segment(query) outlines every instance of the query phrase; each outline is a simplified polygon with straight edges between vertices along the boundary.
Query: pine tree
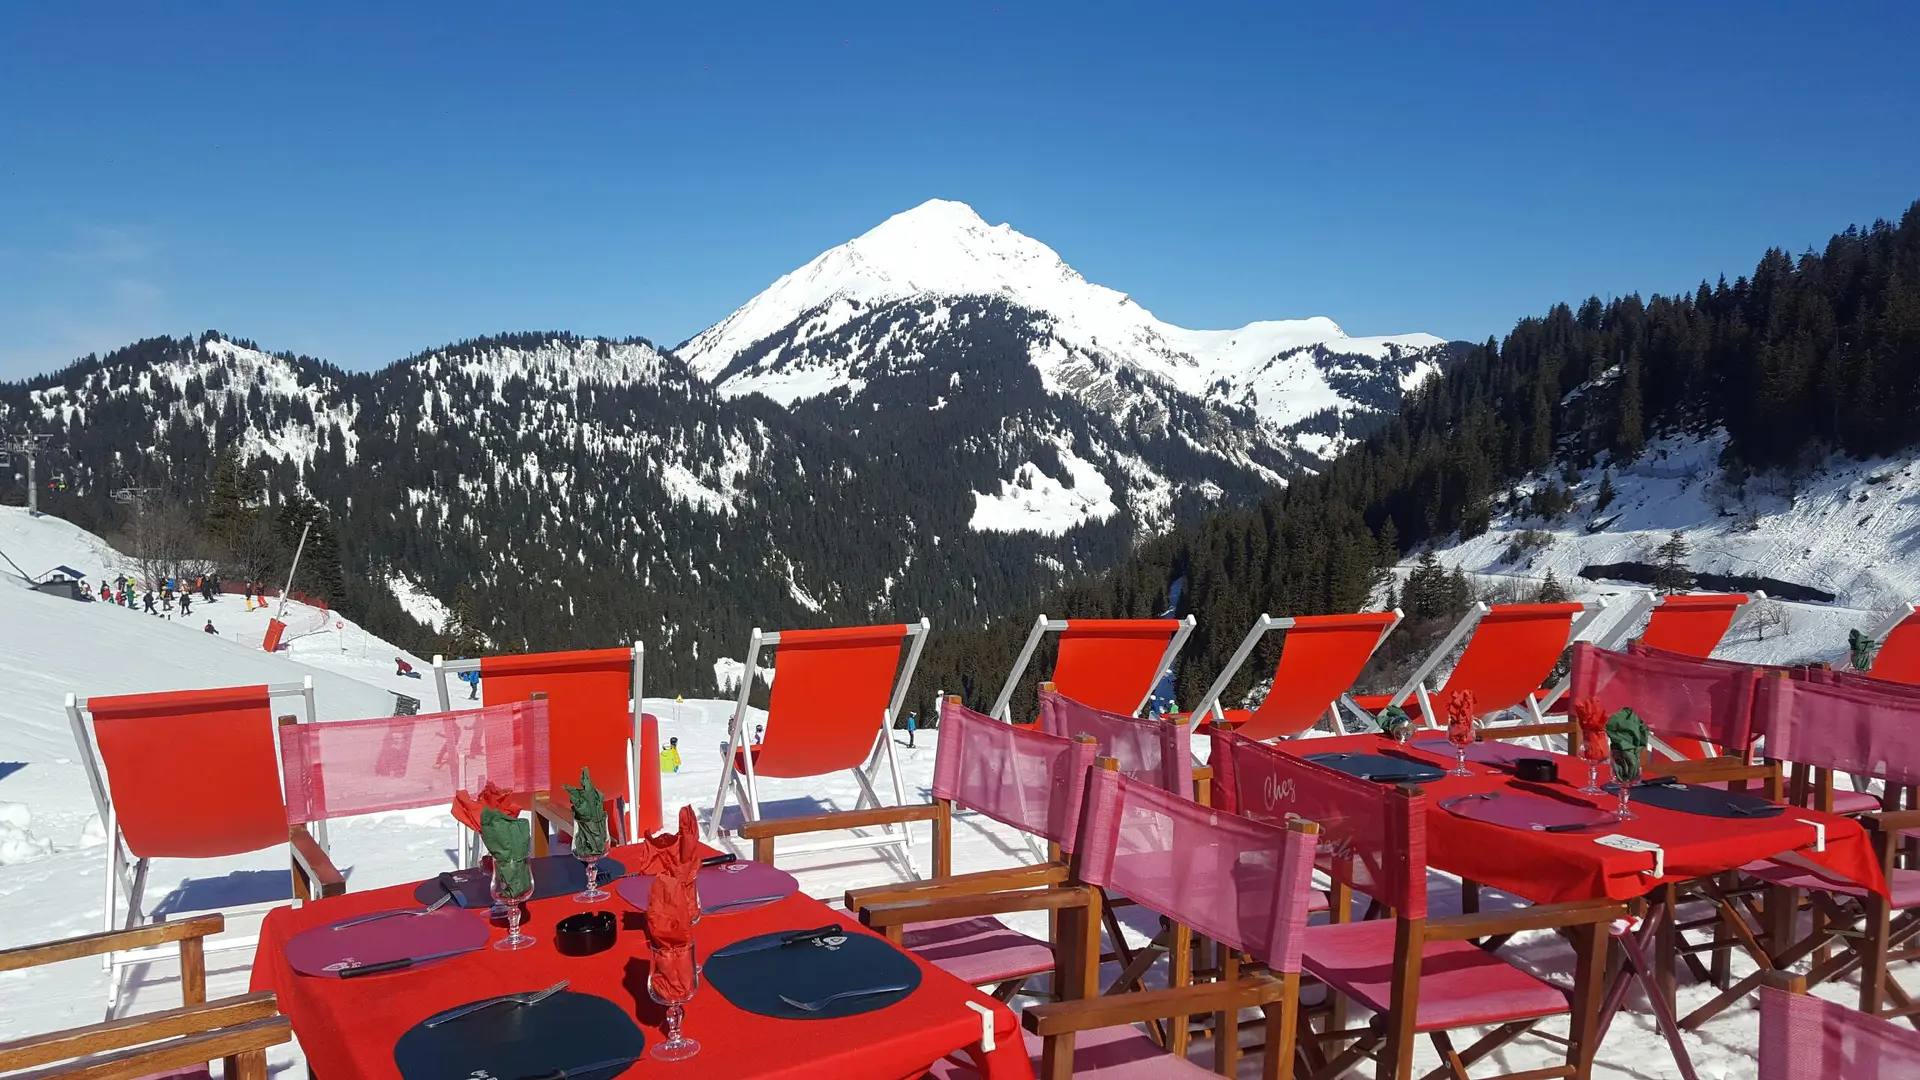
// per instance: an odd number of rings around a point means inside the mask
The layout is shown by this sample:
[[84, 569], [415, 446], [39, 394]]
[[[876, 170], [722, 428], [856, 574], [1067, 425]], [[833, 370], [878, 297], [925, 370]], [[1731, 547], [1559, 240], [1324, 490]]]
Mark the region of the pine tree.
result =
[[456, 588], [447, 619], [442, 628], [442, 646], [444, 654], [456, 658], [468, 658], [479, 654], [486, 646], [486, 639], [480, 628], [477, 613], [477, 597], [471, 586], [462, 581]]
[[1474, 598], [1471, 587], [1461, 567], [1456, 564], [1446, 583], [1446, 614], [1458, 614], [1465, 611], [1472, 603]]
[[1402, 598], [1415, 618], [1433, 618], [1447, 613], [1447, 604], [1445, 572], [1440, 566], [1435, 552], [1430, 549], [1422, 553], [1415, 568], [1408, 576]]
[[1619, 387], [1618, 420], [1613, 448], [1619, 461], [1631, 461], [1638, 457], [1644, 445], [1642, 406], [1641, 367], [1637, 352], [1626, 363]]
[[1596, 497], [1595, 506], [1596, 512], [1603, 511], [1613, 502], [1616, 496], [1609, 470], [1603, 474]]
[[1567, 602], [1569, 598], [1568, 593], [1559, 581], [1553, 570], [1549, 569], [1537, 595], [1536, 602], [1544, 604], [1555, 604]]
[[1656, 550], [1655, 584], [1667, 596], [1684, 590], [1692, 586], [1693, 576], [1687, 564], [1691, 552], [1682, 531], [1674, 531], [1668, 540]]
[[229, 447], [218, 457], [208, 492], [203, 520], [205, 530], [210, 539], [224, 547], [230, 547], [251, 528], [257, 511], [255, 503], [259, 496], [259, 477], [246, 468], [235, 448]]

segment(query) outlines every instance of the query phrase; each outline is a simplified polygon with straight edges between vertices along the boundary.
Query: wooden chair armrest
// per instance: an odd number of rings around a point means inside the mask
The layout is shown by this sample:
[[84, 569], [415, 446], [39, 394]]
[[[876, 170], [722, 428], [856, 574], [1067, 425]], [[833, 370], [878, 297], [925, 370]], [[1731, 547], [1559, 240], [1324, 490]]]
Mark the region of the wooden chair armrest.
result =
[[1807, 981], [1806, 976], [1787, 971], [1777, 969], [1755, 972], [1762, 984], [1790, 993], [1803, 994], [1807, 992]]
[[91, 1025], [0, 1043], [0, 1073], [27, 1068], [186, 1035], [195, 1035], [276, 1016], [277, 1010], [276, 995], [269, 990], [257, 993], [117, 1019]]
[[1231, 982], [1216, 982], [1028, 1006], [1022, 1013], [1022, 1023], [1028, 1031], [1043, 1037], [1163, 1019], [1174, 1016], [1213, 1012], [1228, 1012], [1282, 1002], [1290, 993], [1286, 982], [1267, 973], [1260, 973]]
[[1658, 775], [1671, 775], [1681, 782], [1693, 784], [1726, 781], [1771, 779], [1779, 773], [1777, 764], [1752, 764], [1737, 756], [1723, 756], [1708, 759], [1692, 760], [1663, 760], [1649, 764], [1646, 769]]
[[1865, 828], [1875, 832], [1896, 832], [1920, 827], [1920, 808], [1888, 811], [1876, 811], [1859, 814], [1857, 818]]
[[940, 920], [971, 918], [1023, 911], [1055, 910], [1088, 906], [1093, 890], [1085, 885], [1042, 890], [1034, 889], [973, 894], [934, 899], [875, 904], [860, 908], [857, 915], [863, 925], [881, 930], [893, 927]]
[[328, 854], [313, 837], [303, 823], [290, 828], [290, 844], [295, 868], [312, 885], [318, 885], [317, 891], [320, 898], [342, 895], [347, 892], [344, 877], [332, 862]]
[[[531, 808], [535, 816], [560, 827], [561, 831], [570, 833], [573, 821], [570, 802], [555, 802], [544, 792], [533, 797]], [[610, 813], [609, 820], [614, 816]]]
[[1068, 867], [1047, 863], [1007, 870], [984, 871], [913, 882], [848, 890], [843, 901], [848, 911], [879, 903], [926, 899], [1062, 884], [1070, 878]]
[[264, 1050], [290, 1041], [292, 1034], [288, 1018], [277, 1015], [153, 1045], [129, 1048], [89, 1060], [18, 1074], [8, 1080], [131, 1080], [187, 1068], [215, 1060], [258, 1054], [259, 1075], [265, 1075]]
[[863, 810], [833, 811], [817, 814], [747, 822], [734, 831], [734, 835], [744, 839], [753, 840], [826, 831], [834, 831], [878, 825], [935, 820], [939, 809], [932, 804], [899, 807], [880, 807]]
[[1576, 723], [1571, 721], [1556, 723], [1530, 723], [1486, 726], [1480, 729], [1482, 736], [1488, 739], [1503, 740], [1537, 736], [1572, 735], [1576, 729]]
[[1426, 936], [1429, 941], [1473, 940], [1532, 930], [1554, 929], [1611, 921], [1625, 916], [1625, 905], [1619, 901], [1581, 900], [1531, 906], [1522, 908], [1457, 915], [1427, 920]]
[[135, 928], [83, 935], [51, 942], [14, 947], [0, 951], [0, 972], [22, 969], [65, 960], [139, 948], [189, 939], [200, 939], [220, 933], [224, 928], [224, 917], [216, 913]]

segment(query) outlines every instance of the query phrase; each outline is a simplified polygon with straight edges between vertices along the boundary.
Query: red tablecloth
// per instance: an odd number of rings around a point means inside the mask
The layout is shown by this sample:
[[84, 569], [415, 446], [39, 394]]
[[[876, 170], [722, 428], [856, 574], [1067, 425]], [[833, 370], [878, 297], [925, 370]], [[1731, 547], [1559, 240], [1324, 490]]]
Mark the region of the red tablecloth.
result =
[[[1777, 817], [1753, 819], [1717, 818], [1632, 803], [1636, 819], [1584, 834], [1532, 832], [1460, 817], [1440, 807], [1442, 801], [1465, 793], [1506, 789], [1513, 777], [1504, 771], [1469, 761], [1472, 777], [1449, 776], [1421, 785], [1431, 798], [1427, 820], [1429, 865], [1437, 869], [1540, 903], [1600, 898], [1623, 900], [1641, 897], [1657, 885], [1704, 877], [1791, 851], [1833, 874], [1884, 893], [1886, 885], [1865, 830], [1856, 822], [1837, 815], [1792, 807]], [[1279, 748], [1301, 755], [1329, 752], [1377, 752], [1388, 744], [1375, 734], [1282, 741]], [[1595, 836], [1616, 833], [1661, 845], [1665, 876], [1651, 876], [1651, 853], [1622, 851], [1594, 843]], [[1574, 784], [1556, 788], [1561, 795], [1586, 800], [1571, 789], [1585, 783], [1586, 765], [1573, 757], [1554, 755], [1562, 777]], [[1409, 748], [1410, 754], [1451, 769], [1454, 757]], [[1814, 830], [1801, 819], [1825, 824], [1825, 851], [1813, 852]], [[1617, 801], [1610, 795], [1593, 797], [1593, 806], [1611, 810]]]
[[[305, 929], [384, 908], [415, 906], [411, 884], [275, 910], [264, 921], [252, 974], [252, 989], [275, 991], [314, 1072], [322, 1080], [399, 1077], [391, 1051], [403, 1032], [440, 1010], [496, 994], [541, 988], [567, 978], [573, 991], [599, 994], [630, 1010], [652, 1045], [661, 1039], [662, 1010], [645, 993], [647, 942], [629, 905], [617, 898], [598, 906], [623, 913], [632, 929], [623, 929], [614, 948], [589, 958], [562, 957], [550, 944], [553, 924], [582, 906], [564, 897], [533, 902], [530, 932], [541, 944], [511, 953], [486, 949], [425, 968], [344, 981], [298, 975], [285, 962], [284, 943]], [[953, 1052], [979, 1049], [983, 1018], [966, 1003], [975, 1001], [993, 1012], [996, 1050], [983, 1056], [988, 1080], [1033, 1080], [1017, 1017], [1007, 1007], [915, 957], [924, 979], [913, 995], [886, 1009], [843, 1019], [788, 1021], [743, 1012], [705, 984], [686, 1008], [685, 1033], [703, 1044], [699, 1055], [685, 1063], [637, 1062], [623, 1077], [888, 1080], [917, 1076], [931, 1063]], [[780, 929], [809, 928], [839, 918], [855, 933], [868, 932], [818, 901], [799, 894], [760, 909], [705, 917], [693, 930], [700, 957], [734, 941]]]

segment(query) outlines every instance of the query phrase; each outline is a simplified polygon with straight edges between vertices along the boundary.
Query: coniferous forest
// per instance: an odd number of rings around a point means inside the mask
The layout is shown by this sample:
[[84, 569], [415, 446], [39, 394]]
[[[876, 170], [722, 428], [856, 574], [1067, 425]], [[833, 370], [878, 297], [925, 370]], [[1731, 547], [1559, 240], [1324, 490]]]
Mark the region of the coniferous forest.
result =
[[[1724, 428], [1730, 442], [1720, 466], [1731, 476], [1798, 465], [1835, 450], [1856, 456], [1897, 453], [1920, 443], [1920, 202], [1898, 220], [1836, 234], [1820, 252], [1767, 251], [1750, 277], [1702, 285], [1688, 294], [1591, 299], [1522, 320], [1502, 341], [1489, 340], [1409, 395], [1396, 416], [1317, 475], [1303, 476], [1248, 511], [1220, 513], [1146, 544], [1113, 570], [1064, 587], [1028, 611], [981, 631], [935, 634], [922, 659], [912, 700], [925, 703], [941, 692], [961, 694], [977, 708], [991, 703], [1037, 610], [1055, 617], [1151, 617], [1166, 612], [1171, 583], [1183, 581], [1177, 613], [1199, 620], [1176, 668], [1176, 699], [1190, 705], [1220, 671], [1256, 616], [1352, 611], [1366, 603], [1386, 567], [1425, 542], [1482, 533], [1517, 479], [1556, 466], [1584, 467], [1635, 458], [1656, 432]], [[1228, 691], [1230, 701], [1270, 673], [1280, 644], [1272, 635]], [[1035, 676], [1051, 663], [1043, 652], [1031, 666], [1014, 704], [1014, 715], [1032, 715]], [[1409, 618], [1446, 614], [1415, 609]]]

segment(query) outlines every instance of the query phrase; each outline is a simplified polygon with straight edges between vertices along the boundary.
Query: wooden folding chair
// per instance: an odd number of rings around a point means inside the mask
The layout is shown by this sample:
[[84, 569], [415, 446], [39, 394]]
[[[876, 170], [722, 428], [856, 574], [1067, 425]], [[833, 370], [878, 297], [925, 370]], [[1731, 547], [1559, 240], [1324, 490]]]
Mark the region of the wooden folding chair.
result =
[[[644, 647], [638, 643], [622, 648], [493, 656], [448, 662], [436, 654], [432, 666], [442, 713], [455, 709], [447, 675], [479, 671], [481, 700], [486, 706], [525, 701], [542, 694], [550, 706], [550, 775], [537, 785], [542, 792], [561, 793], [564, 785], [578, 785], [581, 768], [588, 768], [597, 788], [612, 794], [619, 812], [609, 815], [614, 842], [627, 842], [645, 834], [648, 823], [642, 823], [641, 777], [658, 763], [641, 758], [637, 730], [643, 683]], [[566, 799], [541, 797], [534, 805], [536, 831], [572, 835], [571, 806]], [[479, 850], [476, 836], [468, 841], [467, 863], [477, 861]]]
[[[302, 696], [311, 718], [313, 698], [311, 678], [299, 684], [84, 698], [67, 695], [66, 704], [83, 765], [101, 816], [108, 843], [103, 930], [133, 929], [145, 922], [144, 895], [152, 858], [211, 859], [288, 846], [293, 899], [342, 893], [346, 885], [322, 844], [304, 825], [289, 826], [280, 775], [273, 698]], [[100, 953], [108, 978], [109, 1017], [119, 1004], [121, 968], [165, 955], [148, 949], [125, 953], [111, 948]], [[224, 937], [206, 947], [218, 950], [254, 947], [258, 935]], [[230, 915], [283, 903], [272, 901], [224, 909]]]
[[208, 1062], [221, 1059], [226, 1080], [267, 1080], [266, 1049], [291, 1040], [289, 1021], [278, 1014], [275, 994], [266, 991], [207, 1002], [204, 954], [206, 939], [224, 929], [224, 918], [217, 914], [0, 950], [0, 974], [65, 960], [176, 945], [182, 976], [182, 1007], [0, 1043], [0, 1075], [11, 1077], [33, 1068], [32, 1078], [63, 1077], [90, 1080], [128, 1080], [162, 1074], [181, 1080], [209, 1077]]
[[[907, 804], [891, 731], [893, 718], [899, 715], [930, 626], [925, 618], [917, 623], [812, 630], [752, 631], [718, 788], [706, 829], [709, 843], [722, 834], [720, 822], [727, 801], [738, 802], [748, 826], [761, 821], [758, 777], [799, 778], [850, 772], [861, 789], [855, 808], [838, 817], [840, 831], [878, 826], [878, 833], [814, 842], [787, 850], [792, 853], [861, 847], [898, 847], [910, 873], [914, 871], [911, 831], [903, 824], [869, 812], [883, 808], [873, 782], [883, 764], [889, 775], [895, 807]], [[762, 649], [775, 647], [775, 673], [761, 743], [748, 744], [748, 699]], [[770, 837], [782, 833], [761, 830], [741, 838]], [[824, 831], [816, 827], [785, 833]]]
[[[1343, 730], [1337, 714], [1337, 701], [1351, 690], [1370, 659], [1403, 618], [1400, 609], [1383, 612], [1276, 618], [1266, 614], [1260, 616], [1194, 710], [1193, 716], [1259, 740], [1292, 737], [1313, 727], [1323, 718], [1330, 719], [1335, 735]], [[1284, 644], [1267, 693], [1258, 709], [1223, 709], [1219, 700], [1266, 633], [1285, 632]]]
[[[1568, 902], [1439, 918], [1428, 917], [1426, 847], [1427, 796], [1417, 788], [1383, 786], [1347, 775], [1231, 732], [1213, 732], [1215, 806], [1264, 821], [1310, 820], [1320, 825], [1318, 868], [1335, 882], [1330, 923], [1309, 926], [1302, 938], [1302, 970], [1342, 1000], [1357, 1002], [1375, 1015], [1365, 1026], [1346, 1027], [1342, 1008], [1331, 1008], [1323, 1031], [1304, 1023], [1298, 1037], [1317, 1080], [1340, 1077], [1371, 1057], [1382, 1080], [1413, 1077], [1414, 1040], [1424, 1033], [1455, 1075], [1550, 1017], [1571, 1014], [1565, 1066], [1527, 1071], [1525, 1077], [1586, 1077], [1595, 1058], [1609, 924], [1626, 913], [1623, 904], [1604, 900]], [[1576, 964], [1571, 993], [1476, 945], [1472, 941], [1530, 930], [1564, 930], [1575, 944]], [[1366, 896], [1392, 914], [1386, 918], [1351, 922], [1353, 894]], [[1447, 1032], [1464, 1027], [1492, 1029], [1464, 1050], [1455, 1048]]]
[[1169, 670], [1196, 623], [1192, 615], [1182, 619], [1050, 619], [1042, 614], [1036, 620], [989, 714], [1003, 721], [1009, 720], [1012, 699], [1036, 650], [1047, 633], [1059, 634], [1057, 653], [1051, 674], [1043, 680], [1053, 683], [1057, 691], [1079, 702], [1110, 712], [1136, 714], [1146, 706], [1163, 674]]

